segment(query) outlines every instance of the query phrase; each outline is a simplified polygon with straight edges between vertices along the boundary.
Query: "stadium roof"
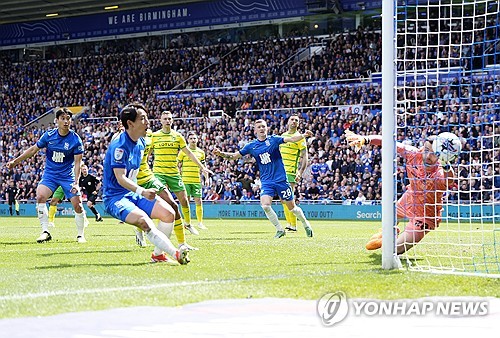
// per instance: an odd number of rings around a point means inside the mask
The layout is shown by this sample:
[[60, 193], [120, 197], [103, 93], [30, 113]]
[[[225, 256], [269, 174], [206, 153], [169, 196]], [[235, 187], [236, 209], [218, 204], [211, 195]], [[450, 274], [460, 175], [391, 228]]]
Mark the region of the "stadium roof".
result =
[[61, 18], [73, 16], [78, 16], [108, 12], [111, 11], [103, 9], [107, 6], [119, 6], [117, 11], [156, 7], [163, 7], [168, 5], [183, 4], [190, 2], [199, 2], [202, 0], [155, 0], [151, 1], [129, 0], [104, 1], [86, 0], [0, 0], [0, 24], [35, 21], [48, 19], [47, 14], [57, 13], [56, 18]]

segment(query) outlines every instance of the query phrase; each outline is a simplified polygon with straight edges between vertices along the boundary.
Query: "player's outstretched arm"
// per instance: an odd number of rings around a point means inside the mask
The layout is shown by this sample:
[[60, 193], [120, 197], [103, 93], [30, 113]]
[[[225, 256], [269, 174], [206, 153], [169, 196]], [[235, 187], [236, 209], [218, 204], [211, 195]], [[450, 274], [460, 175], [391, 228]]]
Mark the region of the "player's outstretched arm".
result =
[[213, 151], [213, 153], [217, 156], [219, 156], [225, 159], [234, 160], [241, 158], [242, 156], [240, 152], [223, 152], [221, 151], [217, 148], [216, 147]]
[[309, 137], [313, 135], [312, 131], [308, 130], [307, 130], [302, 134], [301, 134], [289, 137], [284, 137], [283, 139], [284, 143], [290, 143], [288, 142], [294, 143], [292, 142], [297, 142], [305, 138]]
[[198, 165], [198, 166], [202, 171], [213, 175], [214, 173], [210, 170], [202, 163], [199, 160], [191, 151], [188, 147], [185, 147], [181, 149], [192, 161]]
[[183, 165], [183, 161], [179, 159], [179, 156], [177, 159], [177, 166], [179, 170], [179, 172], [182, 176]]
[[40, 149], [35, 144], [26, 150], [19, 156], [13, 160], [8, 162], [6, 165], [9, 169], [11, 169], [21, 162], [35, 155]]
[[440, 163], [443, 169], [443, 171], [444, 175], [447, 180], [447, 185], [450, 187], [455, 184], [455, 180], [456, 176], [454, 171], [452, 167], [451, 166], [450, 162], [448, 162], [440, 160]]
[[379, 135], [369, 135], [367, 136], [359, 135], [347, 129], [345, 132], [346, 140], [349, 146], [354, 147], [355, 151], [358, 152], [365, 145], [371, 144], [378, 145], [380, 146], [382, 142], [382, 137]]
[[296, 182], [300, 181], [302, 177], [302, 176], [306, 169], [308, 164], [308, 153], [307, 148], [305, 148], [301, 150], [300, 155], [300, 166], [296, 174]]
[[364, 145], [369, 144], [369, 139], [366, 137], [357, 134], [347, 129], [345, 132], [346, 140], [349, 146], [354, 147], [355, 151], [359, 152]]

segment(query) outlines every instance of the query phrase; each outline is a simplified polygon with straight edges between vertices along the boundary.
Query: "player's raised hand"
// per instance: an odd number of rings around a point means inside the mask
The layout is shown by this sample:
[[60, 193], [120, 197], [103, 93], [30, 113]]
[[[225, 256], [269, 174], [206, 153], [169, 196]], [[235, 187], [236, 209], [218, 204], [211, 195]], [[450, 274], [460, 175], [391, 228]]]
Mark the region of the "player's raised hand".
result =
[[349, 145], [350, 146], [354, 147], [354, 148], [357, 153], [367, 142], [367, 138], [360, 135], [356, 134], [348, 129], [346, 130], [345, 131], [346, 139]]
[[13, 169], [16, 165], [14, 163], [14, 161], [9, 161], [10, 162], [7, 162], [6, 166], [8, 167], [6, 168]]
[[304, 138], [310, 137], [314, 135], [314, 133], [312, 131], [308, 130], [306, 130], [303, 134]]
[[150, 189], [146, 189], [142, 192], [142, 196], [143, 196], [149, 200], [154, 200], [157, 194], [157, 189], [153, 188], [148, 188]]
[[214, 148], [213, 151], [214, 155], [218, 156], [222, 156], [221, 150], [217, 148]]
[[214, 173], [206, 167], [203, 167], [202, 170], [202, 172], [205, 174], [203, 175], [208, 174], [213, 175]]

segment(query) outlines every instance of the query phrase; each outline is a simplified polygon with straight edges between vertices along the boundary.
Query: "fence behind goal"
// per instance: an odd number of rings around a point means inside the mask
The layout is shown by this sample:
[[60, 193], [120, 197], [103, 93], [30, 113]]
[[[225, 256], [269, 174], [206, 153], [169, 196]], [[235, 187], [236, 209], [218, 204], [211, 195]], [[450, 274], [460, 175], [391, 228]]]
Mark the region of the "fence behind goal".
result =
[[[385, 135], [420, 148], [428, 136], [450, 131], [461, 138], [463, 149], [458, 159], [451, 164], [456, 176], [455, 183], [447, 188], [442, 203], [448, 207], [455, 207], [462, 211], [451, 217], [444, 218], [438, 227], [427, 234], [422, 241], [400, 256], [412, 270], [435, 272], [482, 275], [500, 277], [500, 225], [497, 218], [491, 216], [500, 214], [500, 22], [498, 1], [457, 1], [447, 0], [407, 1], [393, 0], [391, 24], [383, 27], [394, 27], [393, 62], [392, 78], [394, 91], [392, 104], [395, 118], [393, 130], [389, 130], [383, 125]], [[405, 165], [400, 159], [386, 165], [385, 170], [391, 170], [395, 179], [396, 173], [405, 172]], [[394, 233], [394, 228], [388, 223], [383, 235]], [[404, 230], [405, 222], [400, 222], [400, 228]], [[466, 210], [481, 210], [474, 213]], [[389, 35], [383, 32], [385, 38]]]

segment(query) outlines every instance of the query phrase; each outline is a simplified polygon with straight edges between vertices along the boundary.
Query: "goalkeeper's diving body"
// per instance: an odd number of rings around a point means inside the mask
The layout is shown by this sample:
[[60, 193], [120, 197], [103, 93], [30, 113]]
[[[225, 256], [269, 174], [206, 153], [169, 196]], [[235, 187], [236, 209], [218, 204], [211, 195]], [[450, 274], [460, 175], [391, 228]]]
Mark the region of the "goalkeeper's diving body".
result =
[[[442, 201], [444, 192], [454, 183], [455, 174], [449, 163], [441, 163], [440, 159], [432, 149], [432, 142], [434, 135], [425, 140], [424, 145], [420, 148], [398, 142], [396, 142], [397, 154], [405, 160], [407, 178], [409, 182], [401, 198], [397, 202], [397, 216], [398, 222], [403, 219], [409, 219], [403, 232], [397, 237], [397, 253], [402, 254], [421, 241], [426, 234], [437, 227], [441, 221]], [[382, 146], [382, 138], [379, 134], [366, 136], [356, 134], [346, 129], [346, 141], [357, 150], [366, 145]], [[369, 250], [379, 249], [382, 245], [382, 231], [372, 236], [366, 247]]]

